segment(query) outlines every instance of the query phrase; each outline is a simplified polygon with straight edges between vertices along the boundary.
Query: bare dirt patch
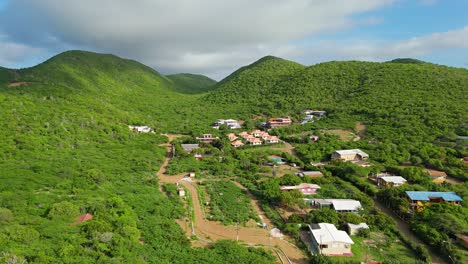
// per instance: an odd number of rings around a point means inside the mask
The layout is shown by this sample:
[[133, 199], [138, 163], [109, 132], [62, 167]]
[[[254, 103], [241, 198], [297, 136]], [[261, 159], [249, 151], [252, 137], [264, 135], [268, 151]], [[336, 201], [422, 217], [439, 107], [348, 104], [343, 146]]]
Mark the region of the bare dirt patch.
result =
[[347, 142], [355, 140], [357, 138], [355, 134], [353, 132], [346, 130], [336, 129], [332, 129], [334, 130], [322, 130], [322, 132], [326, 134], [335, 135], [339, 137], [340, 139], [341, 140]]
[[9, 87], [18, 87], [23, 86], [28, 84], [28, 82], [11, 82], [13, 83], [9, 83], [8, 86]]
[[361, 122], [357, 122], [355, 127], [355, 131], [360, 138], [363, 138], [367, 130], [367, 128], [365, 124]]

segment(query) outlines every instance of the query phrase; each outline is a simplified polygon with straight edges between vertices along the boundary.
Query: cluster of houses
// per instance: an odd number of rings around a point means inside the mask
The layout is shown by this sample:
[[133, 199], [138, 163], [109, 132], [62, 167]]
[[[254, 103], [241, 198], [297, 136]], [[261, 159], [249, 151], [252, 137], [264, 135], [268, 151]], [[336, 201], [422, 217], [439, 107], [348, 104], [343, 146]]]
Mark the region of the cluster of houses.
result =
[[227, 135], [229, 140], [230, 141], [232, 146], [236, 148], [244, 146], [246, 141], [247, 144], [255, 146], [265, 144], [270, 144], [279, 143], [280, 139], [276, 136], [272, 136], [267, 132], [258, 130], [254, 130], [254, 131], [250, 133], [245, 131], [242, 132], [237, 135], [233, 133], [231, 133]]
[[241, 127], [241, 126], [238, 120], [230, 119], [218, 119], [212, 126], [213, 128], [218, 129], [221, 127], [219, 126], [225, 125], [230, 129], [240, 129]]

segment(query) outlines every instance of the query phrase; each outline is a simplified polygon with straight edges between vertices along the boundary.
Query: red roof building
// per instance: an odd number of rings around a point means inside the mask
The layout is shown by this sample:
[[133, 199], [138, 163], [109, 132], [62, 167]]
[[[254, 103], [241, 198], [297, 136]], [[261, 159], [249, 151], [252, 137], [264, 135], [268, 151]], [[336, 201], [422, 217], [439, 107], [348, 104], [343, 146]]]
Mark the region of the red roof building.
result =
[[72, 224], [79, 224], [83, 222], [89, 221], [89, 220], [93, 219], [94, 216], [91, 214], [86, 213], [88, 214], [78, 216], [75, 220], [76, 221]]

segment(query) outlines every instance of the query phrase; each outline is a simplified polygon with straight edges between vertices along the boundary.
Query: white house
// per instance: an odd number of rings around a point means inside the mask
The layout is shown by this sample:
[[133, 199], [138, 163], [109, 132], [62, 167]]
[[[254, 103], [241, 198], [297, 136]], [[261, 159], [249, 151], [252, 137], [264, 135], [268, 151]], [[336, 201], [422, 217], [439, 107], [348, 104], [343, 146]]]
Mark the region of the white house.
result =
[[359, 149], [351, 149], [349, 150], [338, 150], [332, 153], [331, 158], [334, 159], [340, 159], [344, 161], [364, 160], [365, 159], [369, 158], [369, 155], [361, 150]]
[[147, 126], [136, 126], [128, 125], [129, 129], [135, 132], [142, 133], [154, 133], [154, 132], [151, 127]]
[[404, 178], [400, 176], [384, 176], [382, 177], [377, 177], [377, 182], [378, 186], [397, 187], [406, 184], [407, 180]]
[[305, 201], [309, 203], [313, 206], [319, 208], [325, 208], [325, 207], [334, 209], [336, 212], [345, 213], [349, 212], [356, 213], [363, 208], [360, 202], [356, 200], [350, 199], [304, 199]]
[[320, 223], [316, 224], [308, 225], [310, 231], [312, 235], [312, 244], [311, 246], [315, 249], [317, 253], [329, 256], [352, 256], [351, 246], [354, 242], [345, 231], [338, 230], [333, 224], [327, 223]]
[[218, 119], [213, 125], [213, 128], [218, 129], [221, 125], [225, 125], [230, 129], [240, 129], [241, 127], [238, 121], [233, 119], [225, 119], [227, 120], [222, 119]]
[[279, 143], [279, 138], [276, 136], [271, 136], [269, 137], [264, 141], [269, 144]]

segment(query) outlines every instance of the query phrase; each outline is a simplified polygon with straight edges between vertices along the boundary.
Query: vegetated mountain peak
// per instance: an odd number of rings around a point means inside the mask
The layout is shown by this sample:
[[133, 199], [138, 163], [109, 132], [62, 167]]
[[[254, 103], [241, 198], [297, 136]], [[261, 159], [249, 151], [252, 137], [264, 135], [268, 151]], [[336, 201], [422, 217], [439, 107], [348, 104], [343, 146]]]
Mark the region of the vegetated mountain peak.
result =
[[412, 64], [419, 64], [428, 63], [417, 59], [409, 58], [397, 58], [387, 62], [390, 63], [395, 63]]
[[105, 70], [103, 71], [116, 70], [120, 71], [125, 70], [136, 69], [162, 76], [159, 72], [152, 68], [134, 60], [125, 59], [112, 54], [105, 54], [79, 50], [69, 50], [61, 53], [32, 68], [38, 68], [59, 65], [65, 65], [73, 67], [77, 69], [82, 68], [93, 68], [96, 70]]
[[177, 74], [173, 74], [165, 76], [173, 82], [175, 87], [174, 90], [181, 93], [193, 94], [207, 92], [213, 90], [215, 85], [218, 82], [206, 76], [198, 74], [184, 73]]
[[249, 76], [256, 78], [258, 77], [267, 78], [274, 76], [275, 78], [279, 76], [290, 74], [293, 72], [304, 69], [305, 66], [295, 62], [276, 57], [270, 55], [262, 58], [246, 66], [240, 68], [225, 78], [217, 84], [217, 88], [221, 87], [225, 83], [234, 79], [245, 78]]

